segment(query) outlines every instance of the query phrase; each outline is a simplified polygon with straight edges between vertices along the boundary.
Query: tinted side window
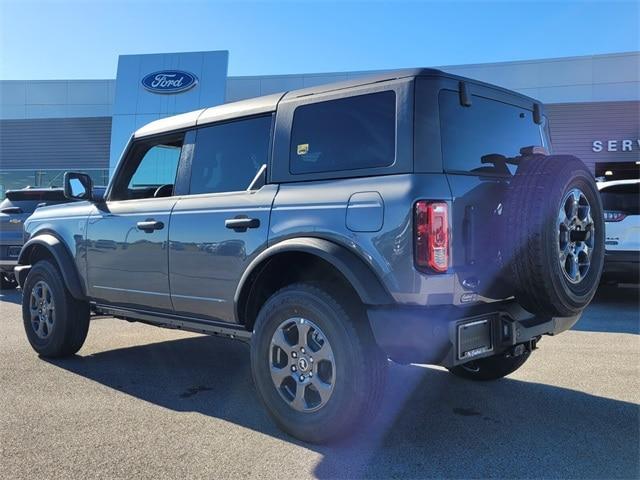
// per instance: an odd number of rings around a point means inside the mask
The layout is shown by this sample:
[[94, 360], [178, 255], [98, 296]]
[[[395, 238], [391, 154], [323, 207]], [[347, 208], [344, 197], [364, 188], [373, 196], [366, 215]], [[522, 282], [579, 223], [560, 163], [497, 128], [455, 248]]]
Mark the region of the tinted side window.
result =
[[130, 189], [134, 189], [151, 186], [159, 186], [167, 184], [173, 184], [175, 180], [178, 163], [181, 152], [181, 145], [156, 145], [150, 148], [144, 155], [138, 167], [130, 180], [128, 187]]
[[351, 170], [391, 166], [395, 159], [395, 140], [396, 112], [395, 91], [385, 91], [378, 93], [370, 94], [316, 103], [298, 107], [294, 112], [290, 151], [290, 173], [297, 174]]
[[184, 133], [177, 133], [157, 138], [137, 140], [133, 145], [128, 153], [121, 170], [117, 173], [110, 199], [115, 200], [127, 200], [158, 197], [172, 196], [179, 161], [182, 149], [184, 137]]
[[270, 144], [272, 116], [264, 116], [202, 128], [197, 131], [196, 143], [192, 165], [190, 189], [190, 194], [228, 192], [246, 190], [262, 165], [267, 164]]
[[504, 164], [497, 155], [512, 157], [519, 155], [520, 148], [530, 146], [543, 146], [540, 126], [534, 123], [532, 112], [515, 106], [473, 95], [471, 107], [465, 107], [460, 105], [458, 92], [444, 90], [439, 93], [440, 125], [443, 160], [445, 170], [450, 171], [496, 174], [505, 174], [514, 173], [516, 167]]

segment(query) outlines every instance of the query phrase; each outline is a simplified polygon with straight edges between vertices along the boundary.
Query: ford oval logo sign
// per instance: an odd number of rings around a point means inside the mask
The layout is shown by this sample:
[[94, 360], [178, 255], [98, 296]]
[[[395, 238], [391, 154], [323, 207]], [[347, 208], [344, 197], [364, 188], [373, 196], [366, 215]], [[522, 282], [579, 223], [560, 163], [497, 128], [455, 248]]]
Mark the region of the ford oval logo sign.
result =
[[172, 94], [185, 91], [193, 87], [197, 84], [198, 80], [195, 75], [185, 71], [175, 70], [163, 70], [146, 75], [141, 82], [146, 89], [154, 93], [163, 94]]

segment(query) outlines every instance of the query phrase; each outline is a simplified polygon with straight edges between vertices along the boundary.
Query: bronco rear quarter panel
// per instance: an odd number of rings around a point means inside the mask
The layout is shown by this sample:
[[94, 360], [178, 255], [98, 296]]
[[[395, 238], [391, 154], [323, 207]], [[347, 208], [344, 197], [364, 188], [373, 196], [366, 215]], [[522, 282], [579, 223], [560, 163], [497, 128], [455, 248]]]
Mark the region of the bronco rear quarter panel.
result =
[[[450, 200], [451, 194], [446, 178], [442, 173], [414, 175], [414, 91], [415, 77], [407, 77], [306, 96], [285, 96], [278, 107], [270, 178], [271, 182], [281, 184], [273, 205], [269, 237], [270, 246], [287, 238], [303, 236], [323, 238], [342, 246], [354, 253], [366, 263], [397, 302], [416, 305], [449, 304], [453, 301], [453, 276], [449, 274], [430, 275], [415, 270], [413, 258], [413, 205], [419, 199]], [[395, 160], [390, 166], [312, 173], [295, 174], [291, 172], [290, 161], [293, 123], [296, 108], [321, 102], [378, 93], [392, 90], [395, 94]]]
[[[448, 274], [427, 275], [414, 269], [413, 252], [413, 206], [419, 198], [450, 199], [451, 195], [445, 176], [441, 174], [403, 174], [385, 176], [288, 183], [281, 185], [273, 205], [268, 243], [272, 245], [285, 239], [299, 237], [312, 237], [323, 238], [342, 246], [355, 254], [367, 264], [397, 302], [418, 305], [445, 304], [452, 302], [453, 276]], [[376, 217], [375, 221], [381, 220], [380, 228], [375, 231], [368, 227], [359, 231], [348, 225], [349, 217], [350, 199], [362, 193], [368, 196], [374, 191], [383, 203], [381, 218]], [[378, 208], [378, 202], [372, 202], [371, 207], [375, 212]]]

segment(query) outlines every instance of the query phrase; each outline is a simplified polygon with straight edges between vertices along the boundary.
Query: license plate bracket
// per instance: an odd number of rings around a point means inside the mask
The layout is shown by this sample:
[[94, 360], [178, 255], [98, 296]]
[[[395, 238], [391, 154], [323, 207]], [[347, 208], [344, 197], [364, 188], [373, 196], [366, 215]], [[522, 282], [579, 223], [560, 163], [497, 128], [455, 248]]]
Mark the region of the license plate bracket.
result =
[[457, 334], [458, 360], [467, 360], [487, 353], [493, 351], [492, 326], [492, 319], [489, 317], [471, 320], [457, 325]]

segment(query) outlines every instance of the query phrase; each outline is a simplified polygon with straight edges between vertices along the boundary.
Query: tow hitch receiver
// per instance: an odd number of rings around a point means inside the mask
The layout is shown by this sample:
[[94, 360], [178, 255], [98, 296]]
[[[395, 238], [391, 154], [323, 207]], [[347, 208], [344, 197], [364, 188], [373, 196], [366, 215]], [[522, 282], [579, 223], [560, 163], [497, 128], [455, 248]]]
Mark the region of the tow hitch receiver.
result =
[[517, 357], [522, 355], [526, 353], [530, 353], [537, 348], [537, 341], [540, 339], [537, 337], [525, 343], [518, 344], [514, 346], [506, 352], [505, 356], [510, 357]]
[[524, 344], [518, 344], [511, 349], [508, 356], [513, 357], [517, 357], [522, 355], [525, 353], [526, 349]]
[[513, 335], [514, 325], [494, 316], [486, 317], [478, 317], [464, 321], [456, 326], [457, 356], [459, 361], [465, 362], [478, 357], [486, 357], [497, 353], [509, 357], [517, 357], [531, 352], [535, 349], [540, 336], [535, 336], [526, 341], [514, 344], [518, 335]]

